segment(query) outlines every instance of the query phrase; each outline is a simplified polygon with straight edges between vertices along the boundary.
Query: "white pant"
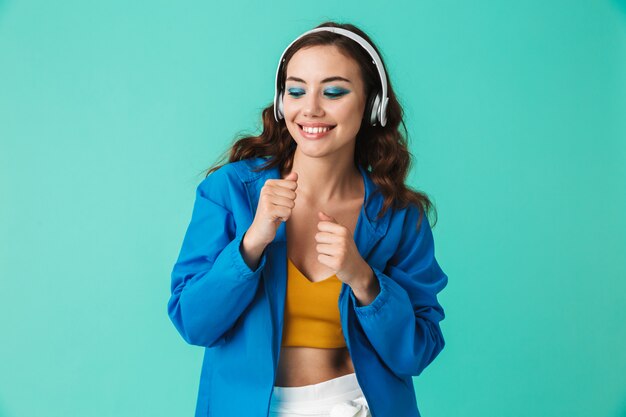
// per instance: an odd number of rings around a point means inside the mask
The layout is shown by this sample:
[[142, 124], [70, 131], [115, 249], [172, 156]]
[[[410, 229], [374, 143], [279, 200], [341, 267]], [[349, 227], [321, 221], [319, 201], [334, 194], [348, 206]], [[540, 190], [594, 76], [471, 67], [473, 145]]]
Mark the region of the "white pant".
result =
[[300, 417], [305, 416], [328, 417], [371, 417], [368, 405], [354, 373], [345, 375], [316, 384], [296, 387], [282, 387], [274, 386], [271, 400], [269, 417]]

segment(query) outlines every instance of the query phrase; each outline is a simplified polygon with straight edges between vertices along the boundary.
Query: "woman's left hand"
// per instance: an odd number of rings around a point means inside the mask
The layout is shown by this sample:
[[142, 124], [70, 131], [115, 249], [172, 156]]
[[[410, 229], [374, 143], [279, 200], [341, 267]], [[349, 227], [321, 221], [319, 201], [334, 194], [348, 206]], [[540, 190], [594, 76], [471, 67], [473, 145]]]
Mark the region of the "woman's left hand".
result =
[[331, 217], [320, 211], [318, 214], [318, 231], [315, 236], [317, 242], [316, 249], [318, 253], [318, 261], [332, 269], [340, 280], [352, 287], [356, 287], [363, 288], [368, 286], [370, 280], [374, 279], [373, 272], [367, 262], [362, 258], [354, 241], [351, 231], [346, 227], [338, 223], [335, 218]]

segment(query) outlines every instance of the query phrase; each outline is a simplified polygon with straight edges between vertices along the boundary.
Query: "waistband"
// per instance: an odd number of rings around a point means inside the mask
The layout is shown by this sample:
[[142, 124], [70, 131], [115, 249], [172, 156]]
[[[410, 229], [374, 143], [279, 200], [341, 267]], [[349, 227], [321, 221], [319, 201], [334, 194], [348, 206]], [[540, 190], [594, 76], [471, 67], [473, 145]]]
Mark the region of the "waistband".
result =
[[311, 402], [318, 406], [331, 405], [339, 401], [351, 400], [363, 394], [357, 380], [355, 372], [315, 384], [296, 387], [282, 387], [274, 386], [271, 402], [277, 406], [280, 405], [297, 403], [302, 404]]

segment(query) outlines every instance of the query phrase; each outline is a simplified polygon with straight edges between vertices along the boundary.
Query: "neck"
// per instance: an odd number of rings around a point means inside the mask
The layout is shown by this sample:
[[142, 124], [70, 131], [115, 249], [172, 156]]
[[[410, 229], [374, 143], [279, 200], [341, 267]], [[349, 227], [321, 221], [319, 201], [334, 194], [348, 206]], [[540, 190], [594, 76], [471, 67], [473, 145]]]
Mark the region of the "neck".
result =
[[292, 171], [298, 172], [298, 194], [302, 196], [307, 200], [323, 205], [336, 201], [344, 201], [362, 196], [363, 186], [361, 173], [354, 163], [353, 158], [312, 158], [302, 154], [295, 150]]

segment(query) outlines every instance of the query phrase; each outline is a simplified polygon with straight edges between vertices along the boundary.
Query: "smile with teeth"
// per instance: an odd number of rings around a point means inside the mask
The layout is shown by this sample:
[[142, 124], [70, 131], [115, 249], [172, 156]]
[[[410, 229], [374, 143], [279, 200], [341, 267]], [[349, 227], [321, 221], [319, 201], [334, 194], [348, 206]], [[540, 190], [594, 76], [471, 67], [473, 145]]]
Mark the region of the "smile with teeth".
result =
[[315, 127], [313, 128], [304, 126], [300, 126], [300, 127], [304, 132], [312, 134], [324, 133], [334, 128], [334, 126], [330, 127]]

